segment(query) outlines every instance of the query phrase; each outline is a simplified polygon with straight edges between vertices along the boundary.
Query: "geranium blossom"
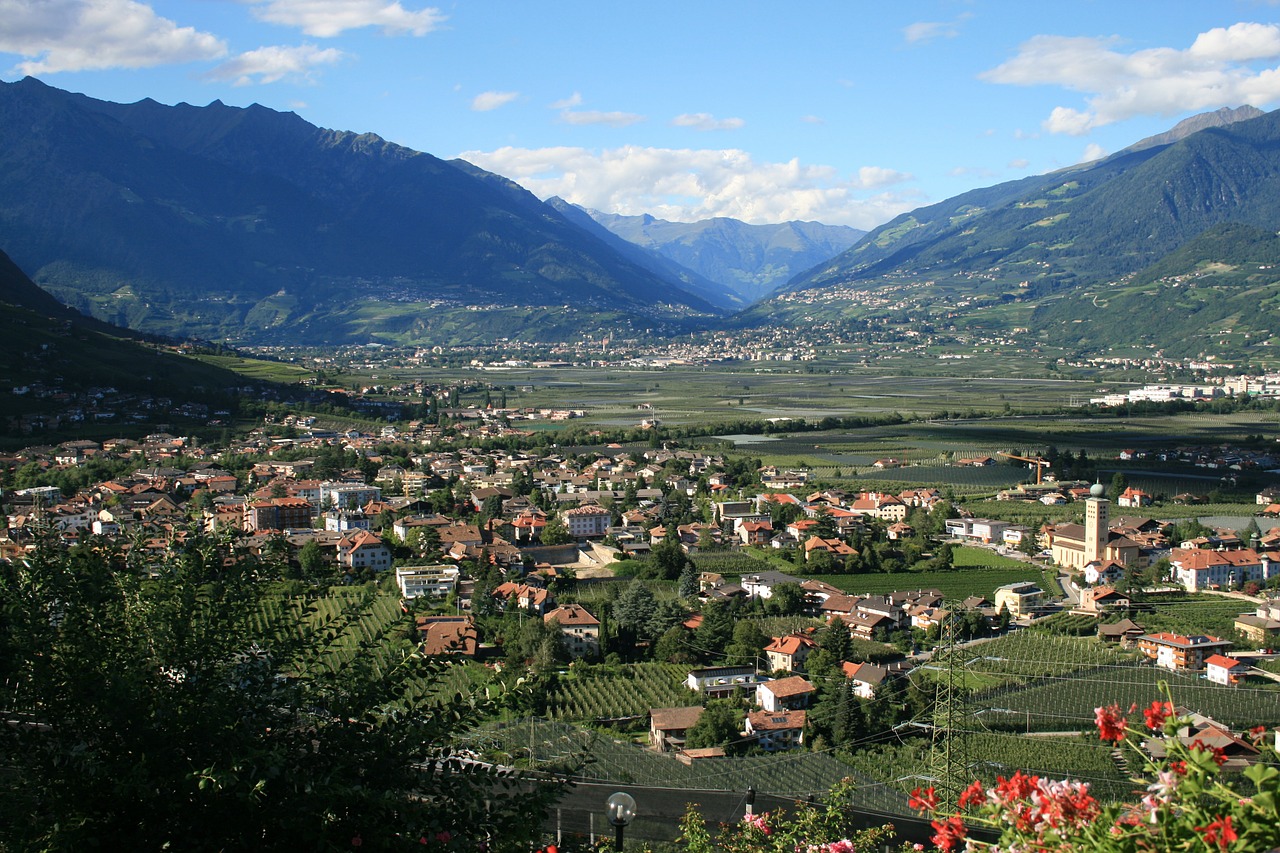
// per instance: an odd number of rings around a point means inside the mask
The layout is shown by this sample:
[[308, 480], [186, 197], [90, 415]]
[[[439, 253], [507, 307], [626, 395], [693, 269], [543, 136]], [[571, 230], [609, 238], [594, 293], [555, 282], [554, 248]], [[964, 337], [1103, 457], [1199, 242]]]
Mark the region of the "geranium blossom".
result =
[[1105, 741], [1112, 741], [1118, 743], [1124, 740], [1126, 719], [1116, 704], [1095, 708], [1095, 721], [1099, 730], [1099, 737]]

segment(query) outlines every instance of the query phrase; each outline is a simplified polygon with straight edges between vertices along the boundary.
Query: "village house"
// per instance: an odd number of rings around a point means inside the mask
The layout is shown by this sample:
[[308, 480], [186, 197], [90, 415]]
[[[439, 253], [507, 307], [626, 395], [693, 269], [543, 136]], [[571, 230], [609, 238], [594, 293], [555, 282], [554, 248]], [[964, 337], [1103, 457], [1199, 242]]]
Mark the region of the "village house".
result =
[[659, 752], [669, 752], [683, 749], [687, 738], [688, 730], [694, 726], [705, 710], [702, 706], [650, 709], [650, 726], [649, 741], [652, 748]]
[[496, 604], [504, 610], [513, 608], [530, 612], [540, 616], [545, 614], [550, 607], [554, 605], [554, 599], [548, 590], [530, 583], [507, 581], [494, 588], [492, 596]]
[[576, 539], [603, 538], [606, 534], [611, 520], [610, 512], [602, 507], [589, 504], [562, 511], [561, 515], [570, 536]]
[[802, 676], [792, 676], [760, 683], [756, 690], [756, 703], [766, 711], [792, 710], [807, 707], [816, 692], [815, 686]]
[[1033, 615], [1042, 604], [1044, 597], [1044, 592], [1032, 581], [1020, 581], [998, 587], [994, 592], [994, 603], [997, 611], [1004, 609], [1010, 616], [1018, 617]]
[[1241, 614], [1234, 622], [1234, 628], [1253, 642], [1268, 645], [1280, 635], [1280, 598], [1273, 598], [1260, 603], [1254, 613]]
[[367, 568], [377, 571], [386, 571], [392, 567], [392, 555], [390, 550], [376, 534], [366, 530], [359, 530], [341, 539], [337, 546], [337, 561], [340, 566], [353, 570]]
[[543, 616], [544, 622], [549, 625], [553, 623], [558, 624], [568, 654], [575, 659], [584, 657], [598, 655], [600, 621], [579, 604], [560, 605]]
[[1238, 687], [1246, 678], [1251, 666], [1231, 656], [1219, 654], [1213, 654], [1204, 660], [1206, 677], [1210, 682], [1224, 686]]
[[1090, 613], [1101, 614], [1116, 610], [1128, 610], [1131, 602], [1129, 596], [1109, 586], [1098, 586], [1084, 588], [1080, 594], [1080, 609]]
[[798, 748], [803, 745], [807, 712], [803, 710], [791, 711], [760, 711], [747, 714], [746, 735], [755, 737], [760, 747], [767, 752]]
[[817, 643], [809, 636], [801, 634], [790, 634], [782, 637], [775, 637], [769, 645], [765, 647], [764, 652], [768, 662], [768, 668], [772, 671], [804, 672], [804, 661], [817, 646]]
[[876, 689], [890, 676], [887, 668], [868, 663], [861, 663], [843, 662], [841, 666], [844, 677], [851, 681], [854, 694], [863, 699], [874, 699]]
[[416, 625], [420, 639], [420, 649], [424, 655], [459, 655], [473, 658], [477, 651], [477, 632], [470, 616], [443, 616], [419, 616], [416, 621]]
[[1138, 488], [1130, 487], [1117, 497], [1116, 502], [1118, 506], [1128, 508], [1136, 508], [1149, 506], [1154, 503], [1154, 497], [1150, 494]]

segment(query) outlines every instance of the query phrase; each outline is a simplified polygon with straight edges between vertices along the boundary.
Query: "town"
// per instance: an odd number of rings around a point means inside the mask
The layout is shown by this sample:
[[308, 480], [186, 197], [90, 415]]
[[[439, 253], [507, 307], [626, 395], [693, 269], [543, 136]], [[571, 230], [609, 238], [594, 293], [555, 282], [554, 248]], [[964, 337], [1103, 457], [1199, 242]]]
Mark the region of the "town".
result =
[[[1241, 528], [1208, 528], [1194, 514], [1203, 494], [1160, 495], [1116, 477], [1107, 485], [1081, 477], [1073, 455], [949, 456], [956, 473], [1017, 467], [1023, 482], [979, 496], [947, 483], [856, 490], [821, 480], [810, 468], [763, 464], [738, 450], [705, 450], [676, 438], [566, 448], [535, 440], [492, 391], [488, 403], [468, 407], [446, 388], [429, 417], [367, 431], [303, 412], [272, 412], [255, 428], [223, 446], [169, 433], [26, 448], [3, 457], [6, 529], [0, 557], [19, 561], [52, 537], [68, 550], [109, 544], [156, 568], [200, 537], [219, 537], [243, 553], [279, 561], [283, 594], [338, 595], [360, 588], [376, 590], [382, 627], [409, 618], [419, 652], [473, 670], [480, 683], [517, 672], [542, 680], [533, 714], [547, 724], [613, 734], [607, 750], [595, 734], [596, 773], [625, 765], [628, 748], [670, 762], [645, 771], [652, 785], [717, 773], [700, 768], [785, 754], [806, 756], [813, 774], [782, 789], [760, 762], [747, 772], [757, 790], [787, 796], [811, 795], [850, 774], [878, 793], [875, 808], [903, 807], [919, 773], [887, 777], [885, 763], [926, 766], [939, 737], [933, 725], [945, 671], [957, 665], [975, 685], [964, 710], [968, 727], [980, 718], [995, 766], [1014, 768], [998, 732], [1035, 732], [1071, 743], [1046, 771], [1101, 773], [1095, 789], [1122, 797], [1124, 765], [1076, 740], [1098, 700], [1085, 674], [1102, 665], [1125, 675], [1113, 688], [1141, 703], [1165, 679], [1196, 722], [1179, 737], [1220, 747], [1225, 765], [1243, 770], [1275, 745], [1246, 735], [1249, 728], [1279, 726], [1280, 667], [1270, 652], [1280, 636], [1280, 520], [1280, 489], [1270, 485], [1240, 499]], [[1246, 474], [1276, 467], [1266, 449], [1155, 446], [1118, 451], [1112, 463], [1158, 461]], [[517, 763], [537, 745], [489, 737], [489, 757]], [[866, 467], [887, 477], [911, 473], [902, 459], [882, 456]], [[534, 415], [569, 422], [576, 412], [548, 410]], [[924, 738], [893, 734], [922, 722]], [[1072, 693], [1046, 706], [1045, 689]], [[1030, 524], [1028, 512], [1054, 514]]]

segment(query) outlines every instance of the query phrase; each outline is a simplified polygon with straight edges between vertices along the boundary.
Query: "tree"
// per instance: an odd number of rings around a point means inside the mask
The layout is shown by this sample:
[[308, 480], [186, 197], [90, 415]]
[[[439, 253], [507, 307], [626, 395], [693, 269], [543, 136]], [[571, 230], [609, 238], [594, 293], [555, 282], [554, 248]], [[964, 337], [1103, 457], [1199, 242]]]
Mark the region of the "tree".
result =
[[643, 581], [637, 578], [632, 581], [614, 603], [613, 608], [614, 621], [618, 627], [631, 632], [639, 637], [647, 637], [649, 628], [657, 611], [657, 604], [653, 593]]
[[669, 526], [666, 533], [661, 542], [652, 549], [649, 560], [653, 568], [655, 577], [666, 580], [674, 580], [680, 577], [686, 566], [690, 562], [681, 545], [678, 533], [673, 526]]
[[758, 665], [763, 655], [763, 650], [770, 642], [770, 638], [763, 633], [754, 620], [741, 620], [733, 628], [732, 641], [725, 650], [725, 655], [732, 664], [747, 664]]
[[1109, 490], [1109, 495], [1110, 499], [1114, 500], [1124, 493], [1128, 486], [1127, 476], [1122, 472], [1117, 471], [1112, 478]]
[[298, 550], [298, 560], [302, 577], [306, 579], [316, 579], [329, 574], [332, 566], [316, 538], [311, 538]]
[[555, 545], [566, 544], [573, 541], [573, 537], [571, 536], [563, 519], [559, 514], [552, 514], [548, 518], [540, 536], [541, 542], [545, 545]]
[[722, 699], [709, 701], [699, 719], [687, 732], [686, 744], [687, 748], [703, 748], [724, 747], [727, 752], [737, 751], [740, 747], [743, 712], [733, 700]]
[[807, 604], [807, 598], [805, 592], [798, 583], [789, 582], [780, 584], [774, 587], [767, 604], [769, 610], [780, 615], [796, 615], [803, 612]]
[[695, 631], [696, 642], [699, 650], [710, 658], [719, 657], [731, 639], [734, 628], [733, 615], [727, 604], [718, 602], [709, 602], [704, 608], [702, 622]]
[[685, 599], [691, 599], [696, 597], [700, 590], [699, 575], [695, 565], [692, 561], [687, 561], [679, 576], [678, 593], [679, 597]]
[[437, 833], [474, 834], [479, 826], [492, 833], [489, 849], [528, 849], [551, 789], [499, 790], [482, 766], [458, 760], [457, 738], [499, 707], [483, 695], [422, 698], [421, 687], [439, 679], [446, 664], [416, 653], [401, 631], [391, 632], [382, 656], [364, 652], [343, 663], [332, 656], [330, 630], [372, 611], [374, 592], [347, 600], [344, 611], [315, 630], [293, 617], [271, 624], [271, 614], [283, 612], [263, 578], [277, 571], [219, 541], [193, 535], [183, 550], [150, 567], [139, 554], [42, 543], [29, 560], [0, 565], [0, 679], [12, 686], [5, 711], [26, 724], [0, 729], [0, 845], [6, 849], [255, 850], [337, 850], [367, 843], [373, 849], [417, 849], [417, 838]]

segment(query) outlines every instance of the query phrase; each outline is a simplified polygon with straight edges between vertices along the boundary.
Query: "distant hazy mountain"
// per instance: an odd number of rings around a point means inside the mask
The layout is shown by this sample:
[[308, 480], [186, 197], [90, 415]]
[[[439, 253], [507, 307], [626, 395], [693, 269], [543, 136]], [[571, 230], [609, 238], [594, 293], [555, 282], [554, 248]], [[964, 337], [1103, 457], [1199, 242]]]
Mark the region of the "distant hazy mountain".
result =
[[546, 203], [556, 209], [569, 221], [607, 243], [625, 257], [667, 279], [678, 282], [683, 289], [704, 299], [710, 303], [726, 310], [738, 310], [747, 306], [750, 302], [733, 288], [709, 279], [697, 272], [669, 258], [656, 248], [637, 244], [615, 234], [595, 220], [587, 210], [557, 197], [551, 197]]
[[623, 216], [587, 209], [591, 218], [618, 236], [643, 248], [650, 249], [730, 290], [749, 303], [767, 295], [798, 273], [830, 259], [858, 242], [867, 232], [849, 227], [795, 221], [772, 225], [753, 225], [729, 218], [716, 218], [689, 223], [660, 220], [648, 215]]
[[40, 285], [68, 304], [121, 325], [163, 333], [293, 343], [381, 340], [456, 340], [530, 337], [595, 328], [681, 328], [716, 311], [711, 304], [614, 250], [506, 179], [390, 143], [374, 135], [321, 129], [296, 116], [259, 107], [163, 105], [148, 99], [124, 106], [61, 91], [30, 78], [0, 87], [0, 244]]

